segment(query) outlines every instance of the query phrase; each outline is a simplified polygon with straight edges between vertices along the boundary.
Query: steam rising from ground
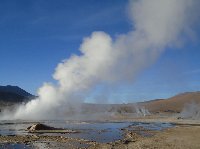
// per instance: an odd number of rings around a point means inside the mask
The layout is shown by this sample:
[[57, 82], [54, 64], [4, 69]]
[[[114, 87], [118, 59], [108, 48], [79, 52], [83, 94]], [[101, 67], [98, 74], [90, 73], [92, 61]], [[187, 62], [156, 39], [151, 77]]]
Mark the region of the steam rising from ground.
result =
[[39, 89], [38, 93], [39, 97], [36, 99], [31, 101], [24, 105], [21, 105], [16, 111], [14, 115], [9, 115], [10, 118], [15, 119], [47, 119], [62, 116], [63, 111], [68, 112], [72, 109], [77, 112], [81, 112], [80, 107], [86, 97], [94, 87], [100, 83], [111, 85], [132, 80], [143, 70], [154, 62], [166, 47], [181, 44], [183, 35], [187, 35], [188, 31], [191, 31], [190, 26], [191, 11], [196, 4], [194, 0], [139, 0], [135, 1], [130, 1], [129, 8], [130, 6], [130, 16], [134, 29], [126, 34], [120, 35], [113, 39], [103, 31], [93, 32], [90, 37], [84, 38], [80, 47], [81, 55], [72, 55], [70, 58], [63, 61], [58, 65], [53, 76], [54, 79], [59, 82], [55, 85], [50, 83], [46, 83]]
[[150, 112], [148, 111], [149, 110], [143, 107], [141, 107], [135, 106], [137, 116], [143, 116], [150, 115]]
[[196, 119], [200, 119], [200, 105], [196, 103], [190, 103], [186, 104], [183, 110], [180, 114], [181, 118], [187, 118]]

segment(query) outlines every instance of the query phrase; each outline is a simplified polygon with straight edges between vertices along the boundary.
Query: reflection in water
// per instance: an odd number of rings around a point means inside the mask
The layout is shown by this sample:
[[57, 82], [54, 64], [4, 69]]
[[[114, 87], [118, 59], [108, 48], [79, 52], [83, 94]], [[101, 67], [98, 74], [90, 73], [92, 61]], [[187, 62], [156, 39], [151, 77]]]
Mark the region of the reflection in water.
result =
[[[110, 142], [122, 139], [124, 131], [121, 129], [126, 128], [129, 130], [138, 132], [138, 130], [139, 130], [141, 135], [143, 134], [143, 130], [159, 130], [159, 131], [165, 128], [173, 127], [173, 125], [169, 123], [152, 123], [130, 122], [89, 122], [69, 121], [59, 120], [54, 121], [53, 120], [49, 121], [41, 121], [39, 122], [57, 128], [61, 128], [73, 130], [80, 132], [78, 133], [67, 133], [63, 134], [59, 133], [50, 133], [36, 134], [39, 135], [52, 135], [68, 137], [73, 138], [78, 138], [93, 141], [104, 143]], [[0, 121], [0, 134], [3, 135], [32, 135], [26, 131], [26, 128], [38, 122], [30, 121], [23, 121], [17, 120], [19, 121]], [[143, 129], [137, 129], [139, 128], [139, 127]]]

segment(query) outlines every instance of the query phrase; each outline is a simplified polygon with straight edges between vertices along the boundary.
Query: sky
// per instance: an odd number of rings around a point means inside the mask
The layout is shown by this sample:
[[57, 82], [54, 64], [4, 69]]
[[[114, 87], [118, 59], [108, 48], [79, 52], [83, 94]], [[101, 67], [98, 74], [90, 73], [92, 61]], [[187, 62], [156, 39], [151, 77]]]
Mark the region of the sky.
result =
[[[124, 34], [133, 28], [129, 16], [127, 9], [128, 0], [103, 0], [99, 1], [95, 0], [31, 0], [0, 0], [0, 7], [0, 85], [16, 85], [24, 89], [33, 94], [37, 94], [37, 89], [45, 82], [55, 82], [52, 76], [58, 63], [74, 54], [80, 55], [79, 48], [83, 38], [88, 36], [94, 31], [103, 31], [114, 37], [120, 34]], [[174, 48], [168, 47], [154, 64], [144, 70], [130, 83], [116, 88], [108, 88], [109, 92], [108, 96], [110, 102], [132, 102], [160, 98], [168, 98], [178, 93], [190, 91], [200, 91], [200, 48], [198, 36], [199, 34], [198, 29], [193, 39], [178, 47]], [[87, 102], [95, 102], [101, 88], [101, 86], [92, 94], [87, 97]]]

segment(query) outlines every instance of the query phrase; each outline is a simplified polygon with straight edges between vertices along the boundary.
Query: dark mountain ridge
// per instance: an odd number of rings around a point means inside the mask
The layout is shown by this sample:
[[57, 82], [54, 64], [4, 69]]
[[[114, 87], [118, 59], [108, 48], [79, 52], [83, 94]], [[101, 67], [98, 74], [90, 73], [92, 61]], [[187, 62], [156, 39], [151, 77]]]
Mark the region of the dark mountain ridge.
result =
[[0, 86], [0, 101], [7, 102], [25, 102], [31, 99], [35, 98], [35, 96], [31, 94], [17, 86], [14, 86], [8, 85], [6, 86]]

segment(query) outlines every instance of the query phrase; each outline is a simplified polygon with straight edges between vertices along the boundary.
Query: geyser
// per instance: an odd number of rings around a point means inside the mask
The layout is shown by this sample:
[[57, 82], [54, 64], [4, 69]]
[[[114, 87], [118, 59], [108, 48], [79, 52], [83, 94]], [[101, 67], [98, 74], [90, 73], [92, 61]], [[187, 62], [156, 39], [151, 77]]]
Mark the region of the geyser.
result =
[[134, 0], [129, 2], [130, 17], [133, 25], [133, 30], [125, 34], [117, 36], [113, 39], [107, 33], [100, 31], [96, 31], [92, 33], [90, 37], [84, 38], [80, 48], [81, 55], [72, 55], [70, 58], [63, 61], [58, 65], [53, 76], [54, 79], [59, 82], [55, 85], [50, 83], [46, 83], [38, 90], [38, 98], [27, 103], [27, 104], [19, 106], [15, 113], [9, 114], [5, 114], [3, 118], [10, 119], [46, 119], [62, 117], [63, 111], [71, 110], [72, 106], [75, 111], [79, 112], [79, 107], [80, 103], [83, 103], [86, 96], [97, 84], [102, 83], [108, 86], [111, 85], [132, 80], [144, 69], [156, 61], [156, 60], [166, 47], [171, 46], [175, 46], [181, 42], [183, 38], [187, 38], [188, 29], [191, 33], [191, 26], [194, 14], [194, 9], [197, 5], [198, 2], [194, 0]]

